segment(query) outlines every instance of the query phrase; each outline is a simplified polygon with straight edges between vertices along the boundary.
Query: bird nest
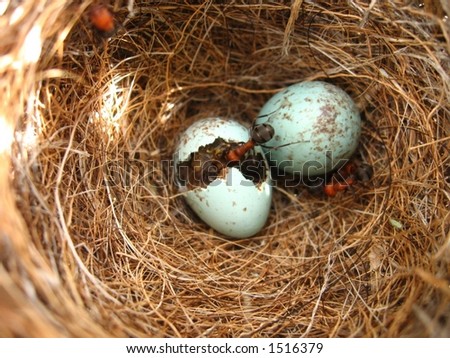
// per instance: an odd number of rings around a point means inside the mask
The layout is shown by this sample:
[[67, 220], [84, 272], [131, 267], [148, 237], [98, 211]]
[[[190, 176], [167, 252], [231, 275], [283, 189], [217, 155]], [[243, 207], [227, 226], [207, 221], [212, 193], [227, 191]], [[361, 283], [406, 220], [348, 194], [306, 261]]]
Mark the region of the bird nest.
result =
[[[1, 3], [0, 86], [0, 194], [0, 332], [1, 336], [190, 337], [371, 337], [450, 336], [450, 236], [449, 232], [450, 40], [447, 1], [365, 1], [302, 1], [282, 2], [236, 1], [231, 2], [193, 1], [178, 2], [117, 0], [106, 5], [106, 13], [92, 14], [93, 1], [29, 0]], [[172, 156], [182, 131], [199, 119], [214, 116], [234, 118], [250, 127], [267, 98], [291, 84], [316, 79], [338, 85], [353, 97], [362, 115], [362, 134], [356, 155], [374, 169], [372, 180], [360, 182], [330, 198], [303, 185], [276, 184], [269, 219], [261, 232], [248, 239], [231, 239], [217, 233], [195, 216], [173, 184]]]

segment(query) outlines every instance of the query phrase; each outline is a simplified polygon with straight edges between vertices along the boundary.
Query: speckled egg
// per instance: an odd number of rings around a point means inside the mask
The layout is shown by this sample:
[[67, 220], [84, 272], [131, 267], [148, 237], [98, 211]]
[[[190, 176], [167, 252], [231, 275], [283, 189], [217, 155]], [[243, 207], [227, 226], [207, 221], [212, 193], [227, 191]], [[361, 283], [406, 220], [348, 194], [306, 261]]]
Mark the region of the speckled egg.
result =
[[181, 136], [174, 157], [174, 163], [176, 176], [175, 180], [187, 203], [200, 218], [211, 227], [220, 233], [233, 238], [243, 238], [252, 236], [258, 233], [264, 226], [268, 217], [271, 205], [272, 191], [268, 166], [260, 148], [256, 147], [253, 154], [248, 154], [248, 161], [253, 160], [258, 152], [261, 163], [261, 177], [254, 175], [250, 179], [247, 172], [242, 171], [240, 165], [228, 166], [222, 159], [224, 151], [228, 150], [230, 143], [246, 142], [249, 138], [249, 130], [241, 124], [233, 120], [220, 118], [206, 118], [191, 125]]
[[279, 92], [269, 99], [261, 109], [256, 124], [267, 123], [274, 127], [275, 134], [273, 138], [267, 142], [264, 151], [275, 165], [286, 172], [299, 174], [305, 176], [314, 176], [326, 173], [342, 165], [343, 160], [349, 159], [354, 152], [358, 144], [361, 131], [361, 120], [359, 112], [352, 98], [342, 89], [334, 85], [320, 81], [298, 83], [290, 86]]

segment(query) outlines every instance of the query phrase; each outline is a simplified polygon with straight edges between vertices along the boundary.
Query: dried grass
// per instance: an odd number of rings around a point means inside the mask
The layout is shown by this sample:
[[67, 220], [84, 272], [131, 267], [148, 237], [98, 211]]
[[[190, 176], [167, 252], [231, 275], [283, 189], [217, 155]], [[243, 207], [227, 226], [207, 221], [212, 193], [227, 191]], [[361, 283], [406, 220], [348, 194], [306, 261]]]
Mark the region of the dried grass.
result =
[[[351, 337], [450, 336], [449, 104], [450, 32], [441, 7], [398, 1], [293, 1], [292, 5], [251, 1], [219, 5], [208, 2], [175, 3], [118, 0], [112, 5], [120, 28], [108, 42], [94, 33], [85, 13], [92, 1], [29, 0], [9, 3], [0, 19], [0, 97], [0, 157], [0, 336], [302, 337]], [[376, 169], [374, 180], [330, 199], [312, 194], [302, 187], [277, 187], [268, 224], [258, 236], [243, 240], [229, 240], [210, 230], [189, 211], [171, 183], [170, 159], [180, 132], [197, 119], [211, 115], [234, 117], [250, 125], [264, 101], [284, 86], [304, 80], [326, 80], [342, 87], [356, 99], [365, 121], [359, 154]]]

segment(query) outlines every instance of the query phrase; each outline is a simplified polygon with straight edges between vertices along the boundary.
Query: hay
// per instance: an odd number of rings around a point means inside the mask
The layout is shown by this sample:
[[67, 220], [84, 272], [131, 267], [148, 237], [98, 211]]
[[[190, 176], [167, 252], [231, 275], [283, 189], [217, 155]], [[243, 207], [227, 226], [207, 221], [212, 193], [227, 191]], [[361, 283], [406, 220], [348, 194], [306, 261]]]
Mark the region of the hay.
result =
[[[0, 168], [0, 311], [2, 336], [301, 337], [351, 337], [450, 336], [449, 130], [450, 110], [450, 32], [442, 7], [397, 1], [294, 1], [290, 4], [237, 1], [226, 5], [209, 2], [174, 3], [138, 1], [116, 1], [113, 5], [118, 30], [109, 40], [94, 31], [86, 15], [92, 1], [26, 0], [1, 9], [0, 106], [1, 155]], [[355, 99], [365, 120], [359, 155], [374, 167], [374, 179], [329, 200], [302, 187], [276, 187], [269, 223], [257, 237], [232, 241], [210, 230], [192, 214], [172, 185], [170, 161], [179, 133], [196, 120], [211, 115], [233, 117], [250, 125], [264, 101], [283, 87], [304, 80], [326, 80], [343, 88]]]

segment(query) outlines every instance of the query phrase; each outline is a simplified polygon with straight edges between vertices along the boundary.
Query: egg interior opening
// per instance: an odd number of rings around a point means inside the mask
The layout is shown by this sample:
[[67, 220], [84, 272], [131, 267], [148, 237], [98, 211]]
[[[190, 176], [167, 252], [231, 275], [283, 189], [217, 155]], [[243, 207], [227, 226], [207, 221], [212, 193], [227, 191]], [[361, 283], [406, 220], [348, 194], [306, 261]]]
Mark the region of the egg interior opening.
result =
[[266, 181], [268, 167], [264, 157], [260, 151], [254, 149], [237, 161], [231, 161], [226, 157], [228, 153], [244, 143], [240, 142], [227, 141], [220, 137], [215, 139], [212, 143], [199, 147], [196, 152], [191, 152], [188, 158], [176, 164], [177, 172], [176, 182], [181, 186], [190, 189], [201, 188], [205, 188], [217, 179], [224, 178], [228, 178], [229, 168], [235, 168], [239, 170], [245, 179], [257, 186]]

